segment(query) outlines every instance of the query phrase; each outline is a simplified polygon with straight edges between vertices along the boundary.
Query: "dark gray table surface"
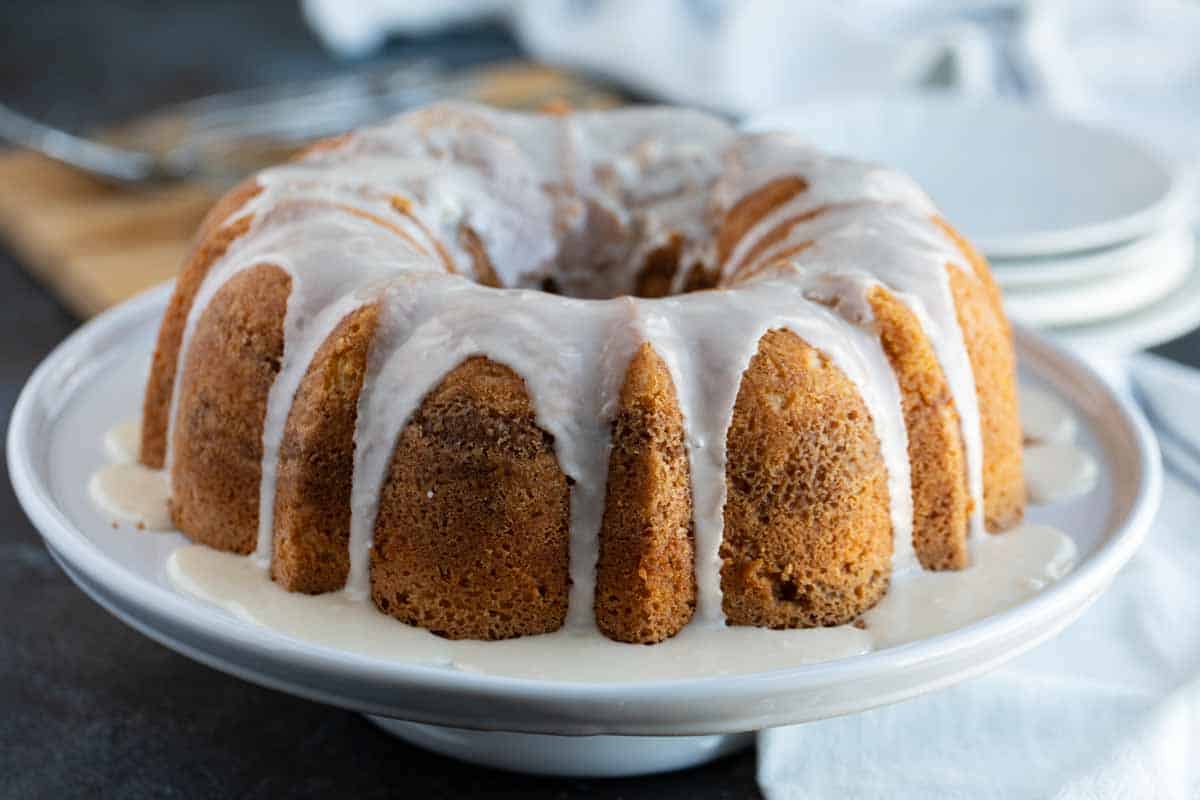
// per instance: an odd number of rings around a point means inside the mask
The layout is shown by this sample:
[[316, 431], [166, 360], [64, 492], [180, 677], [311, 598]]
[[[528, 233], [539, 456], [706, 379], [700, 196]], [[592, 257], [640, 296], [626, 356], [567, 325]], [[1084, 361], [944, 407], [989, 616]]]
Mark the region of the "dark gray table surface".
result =
[[[646, 779], [584, 781], [540, 779], [474, 767], [416, 749], [378, 731], [361, 716], [255, 686], [190, 661], [128, 629], [76, 589], [52, 561], [14, 498], [5, 466], [0, 466], [0, 695], [0, 797], [26, 798], [121, 797], [460, 797], [478, 794], [518, 797], [660, 798], [756, 796], [753, 753], [745, 753], [696, 770]], [[164, 103], [222, 89], [325, 74], [343, 67], [325, 56], [300, 19], [296, 1], [279, 2], [105, 3], [0, 3], [0, 100], [60, 125], [80, 129], [125, 118]], [[35, 365], [80, 322], [22, 271], [14, 258], [0, 247], [0, 410], [5, 427], [18, 391]], [[516, 55], [516, 44], [498, 28], [479, 29], [391, 46], [384, 57], [430, 54], [461, 64]]]
[[[499, 796], [664, 798], [756, 796], [753, 753], [744, 753], [695, 770], [654, 778], [598, 781], [537, 779], [473, 767], [421, 751], [382, 734], [358, 715], [260, 688], [197, 664], [135, 633], [87, 599], [53, 563], [14, 498], [4, 465], [0, 467], [0, 610], [0, 797], [267, 797], [382, 796], [451, 797], [487, 793]], [[300, 20], [295, 2], [9, 2], [0, 5], [0, 100], [56, 124], [78, 129], [126, 118], [164, 103], [222, 89], [328, 74], [341, 67], [326, 56]], [[0, 413], [6, 423], [21, 385], [39, 361], [80, 323], [0, 248]], [[393, 42], [383, 57], [434, 54], [451, 63], [463, 64], [515, 55], [516, 45], [501, 29], [481, 27], [438, 37]], [[1200, 335], [1194, 334], [1158, 348], [1159, 352], [1185, 362], [1200, 363]]]

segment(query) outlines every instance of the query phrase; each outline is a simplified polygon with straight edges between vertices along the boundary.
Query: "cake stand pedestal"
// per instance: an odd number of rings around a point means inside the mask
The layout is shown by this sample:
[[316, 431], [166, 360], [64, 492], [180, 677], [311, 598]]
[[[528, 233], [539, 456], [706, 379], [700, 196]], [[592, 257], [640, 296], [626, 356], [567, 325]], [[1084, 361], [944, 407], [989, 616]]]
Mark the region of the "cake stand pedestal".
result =
[[663, 737], [598, 735], [592, 736], [563, 736], [470, 730], [416, 723], [367, 714], [369, 720], [390, 734], [421, 748], [477, 765], [536, 775], [583, 778], [627, 777], [674, 771], [697, 766], [749, 747], [755, 738], [753, 733]]
[[68, 576], [103, 607], [146, 635], [199, 662], [263, 686], [368, 715], [377, 725], [410, 743], [466, 761], [528, 773], [568, 776], [616, 776], [654, 773], [697, 765], [747, 746], [756, 730], [830, 718], [902, 701], [987, 672], [1060, 632], [1099, 596], [1134, 553], [1153, 520], [1161, 489], [1161, 466], [1152, 432], [1138, 413], [1080, 361], [1027, 330], [1015, 330], [1022, 378], [1060, 397], [1079, 417], [1081, 443], [1096, 456], [1100, 471], [1096, 490], [1074, 501], [1031, 510], [1031, 520], [1069, 530], [1079, 552], [1075, 570], [1018, 605], [950, 632], [849, 658], [751, 673], [604, 682], [539, 680], [382, 659], [322, 645], [258, 626], [174, 587], [165, 566], [172, 552], [186, 541], [177, 533], [136, 534], [98, 513], [87, 492], [90, 475], [106, 458], [101, 433], [140, 406], [147, 364], [171, 287], [163, 286], [129, 301], [86, 324], [48, 357], [29, 380], [16, 405], [8, 433], [8, 466], [16, 495]]

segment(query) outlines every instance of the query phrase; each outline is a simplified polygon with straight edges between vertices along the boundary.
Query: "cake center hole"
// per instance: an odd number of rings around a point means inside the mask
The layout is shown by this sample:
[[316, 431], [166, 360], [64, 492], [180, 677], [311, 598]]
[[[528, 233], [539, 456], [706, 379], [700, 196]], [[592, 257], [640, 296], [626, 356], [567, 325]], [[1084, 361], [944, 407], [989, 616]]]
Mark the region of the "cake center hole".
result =
[[712, 288], [714, 284], [712, 277], [700, 264], [687, 264], [683, 259], [683, 243], [679, 237], [673, 237], [670, 241], [647, 252], [637, 248], [637, 255], [624, 259], [605, 256], [605, 247], [590, 250], [591, 258], [560, 259], [568, 263], [561, 264], [555, 274], [543, 277], [530, 287], [547, 293], [583, 299], [608, 299], [624, 296], [655, 298]]

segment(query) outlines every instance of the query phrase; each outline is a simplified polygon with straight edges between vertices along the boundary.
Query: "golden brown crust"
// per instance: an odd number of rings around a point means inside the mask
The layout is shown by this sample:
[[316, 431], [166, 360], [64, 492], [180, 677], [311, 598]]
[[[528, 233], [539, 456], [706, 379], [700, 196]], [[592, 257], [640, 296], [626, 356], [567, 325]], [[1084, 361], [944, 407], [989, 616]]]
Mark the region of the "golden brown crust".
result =
[[648, 254], [635, 282], [634, 295], [638, 297], [652, 298], [663, 297], [670, 294], [673, 280], [679, 268], [684, 242], [683, 236], [676, 234], [670, 237], [668, 241]]
[[[390, 220], [372, 212], [347, 204], [330, 202], [321, 204], [369, 221], [392, 232], [409, 243], [418, 254], [426, 256], [431, 255], [424, 245], [416, 239], [404, 228]], [[441, 247], [439, 243], [436, 248], [440, 251]]]
[[1014, 353], [1008, 323], [1002, 313], [997, 313], [988, 286], [955, 265], [947, 265], [950, 286], [974, 377], [978, 401], [983, 452], [983, 494], [985, 523], [990, 532], [1005, 530], [1021, 522], [1026, 497], [1022, 467], [1022, 435], [1019, 417]]
[[[752, 273], [756, 271], [755, 264], [767, 250], [784, 239], [795, 226], [814, 219], [827, 211], [831, 206], [821, 205], [781, 222], [755, 241], [731, 272], [736, 277], [743, 277], [742, 273], [749, 268]], [[796, 254], [799, 250], [793, 245], [771, 259], [772, 264]], [[812, 242], [800, 243], [802, 249]], [[765, 265], [758, 265], [759, 269]]]
[[723, 606], [728, 623], [779, 628], [836, 625], [850, 622], [881, 599], [889, 583], [892, 542], [886, 470], [870, 416], [854, 384], [823, 355], [790, 331], [775, 330], [765, 334], [742, 380], [727, 441], [725, 532], [721, 550]]
[[[398, 195], [391, 198], [390, 205], [394, 211], [407, 218], [410, 223], [420, 230], [423, 236], [431, 242], [446, 272], [456, 275], [459, 271], [452, 257], [440, 240], [428, 228], [413, 211], [411, 200]], [[418, 251], [424, 252], [424, 246], [417, 245]], [[411, 237], [404, 233], [404, 237], [412, 241]]]
[[683, 293], [708, 290], [717, 287], [719, 276], [718, 271], [707, 271], [704, 267], [702, 262], [695, 262], [687, 273], [684, 284]]
[[769, 212], [807, 190], [808, 184], [804, 178], [797, 176], [785, 176], [768, 181], [736, 202], [724, 216], [716, 239], [717, 257], [717, 264], [723, 266], [737, 244], [748, 231]]
[[353, 138], [353, 133], [347, 132], [313, 142], [294, 154], [289, 160], [295, 162], [303, 161], [311, 157], [336, 150], [348, 142]]
[[741, 269], [740, 273], [735, 276], [735, 281], [745, 281], [760, 275], [773, 267], [784, 266], [795, 256], [813, 246], [815, 241], [809, 240], [787, 246], [773, 255], [771, 259], [762, 261], [757, 264], [746, 262], [745, 268]]
[[367, 356], [378, 320], [378, 305], [370, 304], [347, 315], [319, 348], [298, 389], [284, 429], [279, 458], [274, 513], [272, 577], [286, 589], [313, 594], [337, 590], [344, 585], [349, 569], [350, 508], [357, 404], [366, 371]]
[[255, 178], [248, 178], [237, 185], [217, 201], [201, 223], [196, 236], [196, 245], [202, 245], [206, 239], [213, 237], [227, 222], [234, 219], [241, 210], [252, 200], [262, 192], [262, 187]]
[[398, 439], [380, 500], [371, 559], [372, 599], [380, 609], [410, 624], [421, 626], [448, 638], [500, 639], [555, 631], [565, 620], [568, 598], [569, 484], [555, 457], [552, 437], [537, 426], [523, 379], [510, 369], [480, 356], [459, 365], [427, 396]]
[[[398, 438], [381, 496], [370, 567], [372, 599], [386, 613], [452, 638], [496, 639], [555, 631], [567, 618], [570, 480], [559, 468], [550, 435], [538, 427], [523, 379], [509, 368], [478, 356], [459, 365], [430, 393]], [[789, 331], [765, 333], [739, 387], [728, 444], [721, 583], [728, 622], [779, 628], [843, 624], [877, 603], [888, 587], [892, 542], [886, 471], [868, 411], [854, 386], [827, 358]], [[255, 545], [259, 513], [263, 416], [283, 350], [283, 324], [291, 280], [282, 269], [264, 264], [235, 275], [203, 311], [178, 378], [175, 373], [186, 320], [204, 277], [253, 220], [241, 210], [260, 188], [251, 180], [224, 197], [207, 217], [163, 319], [145, 398], [141, 460], [150, 467], [163, 465], [173, 384], [181, 380], [174, 446], [172, 515], [189, 538], [220, 549], [248, 553]], [[594, 602], [596, 623], [610, 639], [650, 643], [675, 635], [693, 617], [696, 594], [691, 488], [683, 422], [669, 370], [648, 344], [629, 363], [614, 424]], [[275, 502], [273, 577], [290, 591], [319, 592], [338, 589], [346, 580], [355, 416], [378, 309], [370, 305], [344, 318], [309, 366], [285, 425]], [[969, 505], [960, 421], [931, 345], [910, 309], [884, 289], [870, 295], [884, 349], [900, 383], [913, 475], [914, 545], [924, 567], [936, 569], [963, 567]], [[989, 530], [1003, 529], [1021, 519], [1024, 495], [1011, 333], [985, 259], [943, 219], [934, 220], [956, 244], [968, 269], [949, 265], [950, 285], [978, 390], [984, 449], [984, 510]], [[742, 237], [769, 213], [808, 189], [804, 177], [788, 176], [765, 183], [725, 213], [715, 242], [720, 265], [729, 259]], [[721, 273], [682, 263], [683, 240], [677, 235], [650, 255], [635, 283], [638, 296], [665, 296], [680, 269], [687, 269], [686, 290], [712, 288]], [[347, 206], [342, 209], [390, 228], [420, 248], [432, 247], [451, 273], [456, 265], [439, 240], [394, 219]], [[822, 212], [819, 207], [768, 230], [735, 269], [735, 281], [765, 266], [756, 263], [799, 222]], [[475, 279], [497, 287], [500, 280], [476, 231], [463, 226], [459, 243], [471, 257]], [[397, 196], [391, 208], [420, 226], [408, 200]], [[338, 139], [320, 143], [304, 155], [339, 147]], [[812, 244], [803, 241], [776, 256], [785, 258]]]
[[1019, 523], [1023, 516], [1026, 495], [1022, 466], [1023, 445], [1020, 427], [1015, 358], [1011, 326], [1004, 311], [1001, 292], [983, 255], [942, 217], [933, 220], [954, 243], [970, 268], [970, 273], [949, 266], [951, 288], [956, 304], [958, 317], [974, 372], [979, 401], [984, 452], [984, 512], [988, 530], [993, 532], [1007, 529]]
[[483, 243], [476, 232], [468, 225], [464, 224], [459, 227], [459, 244], [472, 258], [474, 280], [483, 285], [498, 288], [503, 286]]
[[934, 222], [952, 241], [963, 256], [975, 276], [984, 286], [994, 312], [1003, 320], [1005, 329], [1011, 331], [1004, 309], [1001, 290], [996, 282], [985, 257], [976, 249], [972, 243], [961, 234], [942, 217], [934, 216]]
[[869, 298], [880, 332], [880, 340], [901, 389], [902, 407], [907, 431], [913, 502], [913, 544], [921, 564], [927, 569], [962, 569], [968, 563], [967, 540], [971, 502], [959, 419], [952, 396], [931, 343], [912, 311], [887, 290], [877, 287], [871, 291]]
[[671, 377], [664, 362], [649, 344], [643, 344], [630, 363], [620, 395], [619, 409], [614, 422], [596, 579], [595, 614], [598, 627], [608, 638], [631, 643], [656, 643], [676, 634], [693, 616], [696, 592], [690, 473], [684, 437], [684, 426]]
[[197, 243], [178, 279], [160, 326], [143, 402], [142, 433], [139, 460], [148, 467], [162, 468], [165, 460], [170, 408], [183, 333], [196, 293], [212, 265], [223, 256], [231, 243], [249, 229], [252, 218], [245, 216], [221, 227], [262, 189], [252, 180], [241, 184], [220, 200], [204, 219], [197, 237]]
[[273, 265], [259, 265], [236, 274], [218, 291], [199, 319], [182, 370], [178, 414], [172, 431], [171, 510], [175, 525], [192, 540], [222, 550], [249, 554], [255, 547], [259, 509], [263, 428], [268, 392], [278, 372], [283, 351], [283, 321], [292, 281], [286, 272]]

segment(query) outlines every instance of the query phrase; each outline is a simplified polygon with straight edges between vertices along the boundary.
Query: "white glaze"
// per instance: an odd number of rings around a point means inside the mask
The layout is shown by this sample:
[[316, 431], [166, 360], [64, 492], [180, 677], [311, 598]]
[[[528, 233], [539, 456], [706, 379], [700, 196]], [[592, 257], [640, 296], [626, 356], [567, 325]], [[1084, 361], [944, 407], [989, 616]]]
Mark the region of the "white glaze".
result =
[[1059, 502], [1087, 493], [1094, 487], [1099, 475], [1099, 468], [1094, 458], [1087, 452], [1073, 444], [1078, 432], [1078, 421], [1071, 409], [1051, 392], [1031, 386], [1022, 386], [1020, 394], [1021, 422], [1026, 443], [1023, 460], [1024, 480], [1030, 501], [1039, 504]]
[[182, 590], [221, 607], [243, 619], [306, 642], [393, 661], [434, 665], [452, 669], [534, 679], [613, 682], [674, 679], [760, 672], [847, 657], [943, 633], [1011, 607], [1069, 571], [1076, 553], [1072, 540], [1050, 527], [1026, 524], [1001, 535], [986, 537], [978, 543], [979, 562], [960, 572], [910, 571], [898, 579], [878, 606], [864, 616], [865, 628], [848, 625], [830, 628], [773, 630], [741, 626], [688, 625], [676, 636], [652, 647], [617, 643], [570, 625], [556, 633], [495, 642], [442, 639], [420, 628], [403, 625], [345, 591], [314, 596], [285, 592], [253, 560], [195, 545], [174, 550], [166, 566], [172, 582]]
[[[866, 292], [876, 284], [886, 287], [918, 317], [934, 349], [959, 414], [971, 497], [975, 499], [971, 516], [971, 532], [975, 537], [983, 532], [982, 476], [983, 450], [974, 377], [959, 324], [946, 268], [968, 269], [962, 253], [935, 222], [936, 209], [928, 196], [908, 177], [876, 165], [826, 157], [782, 133], [745, 138], [729, 154], [737, 168], [723, 175], [715, 191], [737, 199], [778, 175], [797, 174], [806, 178], [808, 189], [761, 218], [740, 241], [722, 271], [744, 270], [755, 276], [762, 275], [762, 266], [777, 263], [773, 270], [832, 276], [834, 291], [819, 298], [848, 307], [852, 316], [866, 323], [872, 318]], [[751, 262], [742, 263], [763, 237], [779, 226], [791, 223], [786, 234]], [[779, 253], [811, 241], [811, 246], [777, 264]], [[818, 210], [822, 212], [807, 218], [801, 216]]]
[[[974, 543], [972, 566], [957, 572], [898, 571], [882, 602], [862, 616], [862, 625], [783, 631], [734, 626], [691, 624], [673, 638], [652, 647], [615, 643], [580, 625], [568, 625], [557, 633], [498, 642], [449, 641], [380, 613], [354, 588], [317, 596], [286, 592], [272, 582], [263, 562], [190, 544], [174, 550], [166, 566], [172, 582], [181, 590], [219, 606], [241, 618], [307, 642], [389, 660], [534, 679], [618, 681], [631, 677], [643, 680], [757, 672], [846, 657], [947, 632], [1013, 606], [1071, 570], [1076, 551], [1069, 537], [1047, 526], [1027, 524], [1002, 534], [982, 537]], [[139, 476], [116, 491], [93, 495], [102, 509], [128, 520], [131, 514], [168, 519], [165, 473], [120, 463], [100, 469], [93, 478], [93, 486], [115, 471]], [[1071, 471], [1051, 467], [1030, 481], [1042, 488], [1032, 494], [1035, 503], [1063, 497], [1079, 489]], [[1090, 460], [1088, 453], [1066, 442], [1052, 446], [1078, 460]], [[108, 431], [106, 442], [129, 433], [125, 422]], [[1026, 448], [1026, 463], [1037, 463], [1042, 444]], [[1038, 389], [1021, 386], [1022, 403]], [[1063, 403], [1042, 403], [1073, 416]]]
[[1042, 504], [1058, 502], [1087, 493], [1094, 487], [1099, 475], [1098, 465], [1090, 455], [1070, 442], [1029, 445], [1024, 451], [1023, 467], [1027, 493], [1032, 502]]
[[[251, 215], [251, 226], [205, 276], [186, 322], [180, 358], [185, 358], [197, 322], [221, 287], [243, 269], [273, 263], [291, 276], [281, 370], [269, 394], [264, 424], [257, 563], [270, 564], [278, 454], [293, 397], [313, 354], [342, 318], [365, 303], [379, 303], [380, 319], [359, 401], [351, 508], [349, 595], [365, 596], [378, 495], [397, 437], [425, 394], [465, 358], [481, 354], [510, 367], [525, 380], [539, 425], [553, 435], [559, 465], [572, 480], [568, 628], [594, 631], [592, 598], [613, 412], [629, 359], [643, 341], [652, 344], [671, 372], [684, 418], [693, 492], [698, 594], [695, 626], [722, 623], [719, 573], [725, 494], [725, 441], [740, 380], [766, 330], [788, 328], [829, 357], [859, 389], [873, 421], [888, 476], [894, 542], [893, 575], [914, 569], [910, 473], [898, 386], [877, 339], [867, 293], [882, 284], [911, 309], [930, 335], [960, 417], [973, 507], [973, 546], [982, 528], [982, 450], [975, 384], [950, 290], [947, 268], [966, 269], [963, 254], [935, 222], [932, 202], [907, 178], [877, 167], [824, 157], [785, 135], [741, 137], [714, 117], [680, 110], [644, 109], [556, 117], [508, 114], [467, 105], [443, 104], [402, 116], [294, 163], [258, 175], [259, 192], [238, 216]], [[686, 237], [684, 267], [674, 276], [679, 290], [693, 261], [719, 278], [717, 290], [650, 299], [629, 297], [645, 255], [675, 233]], [[715, 224], [741, 199], [775, 177], [799, 174], [808, 189], [764, 217], [741, 238], [724, 264], [716, 263]], [[461, 237], [465, 227], [478, 236], [504, 289], [488, 288]], [[777, 225], [817, 208], [824, 212], [793, 225], [779, 241], [750, 260], [751, 249]], [[551, 276], [571, 298], [534, 291]], [[809, 241], [813, 246], [783, 259], [781, 249]]]
[[104, 441], [105, 451], [110, 463], [131, 463], [137, 461], [140, 449], [141, 435], [141, 419], [138, 417], [116, 424], [105, 433]]
[[143, 529], [165, 531], [173, 528], [168, 506], [169, 494], [169, 483], [164, 471], [151, 469], [135, 463], [119, 462], [103, 466], [93, 474], [89, 482], [89, 494], [100, 510], [113, 516], [116, 520], [129, 523]]
[[893, 587], [878, 605], [864, 614], [863, 618], [876, 648], [888, 647], [947, 632], [1011, 607], [1068, 573], [1076, 562], [1076, 547], [1071, 539], [1052, 527], [1027, 523], [1000, 534], [988, 535], [975, 542], [972, 566], [960, 571], [924, 572]]
[[[495, 290], [460, 281], [412, 280], [398, 290], [396, 299], [385, 304], [359, 405], [352, 500], [350, 592], [363, 595], [367, 593], [369, 548], [379, 490], [400, 431], [420, 402], [453, 365], [478, 352], [478, 341], [489, 339], [488, 355], [503, 364], [538, 364], [523, 374], [540, 424], [555, 437], [557, 458], [563, 471], [577, 479], [572, 492], [570, 624], [590, 626], [594, 574], [607, 471], [609, 425], [628, 361], [639, 344], [648, 340], [663, 357], [676, 383], [682, 414], [688, 422], [687, 444], [693, 483], [698, 621], [721, 621], [719, 575], [725, 489], [725, 438], [741, 378], [764, 331], [785, 326], [825, 353], [860, 387], [881, 442], [894, 443], [882, 449], [891, 484], [897, 569], [913, 565], [907, 440], [901, 423], [899, 391], [876, 337], [821, 305], [807, 301], [805, 282], [760, 281], [736, 292], [709, 292], [652, 300], [581, 301], [528, 290]], [[500, 295], [508, 301], [508, 313], [500, 317], [481, 313], [480, 305]], [[569, 326], [579, 334], [572, 348], [563, 347], [558, 331]], [[704, 386], [688, 376], [702, 370], [712, 381]]]
[[1073, 441], [1077, 434], [1078, 424], [1075, 416], [1067, 406], [1055, 395], [1045, 390], [1030, 386], [1022, 386], [1020, 396], [1020, 419], [1024, 436], [1026, 442], [1043, 443], [1064, 443]]

